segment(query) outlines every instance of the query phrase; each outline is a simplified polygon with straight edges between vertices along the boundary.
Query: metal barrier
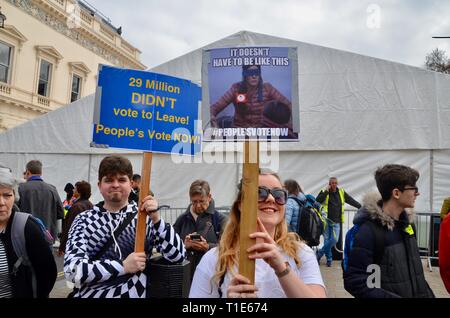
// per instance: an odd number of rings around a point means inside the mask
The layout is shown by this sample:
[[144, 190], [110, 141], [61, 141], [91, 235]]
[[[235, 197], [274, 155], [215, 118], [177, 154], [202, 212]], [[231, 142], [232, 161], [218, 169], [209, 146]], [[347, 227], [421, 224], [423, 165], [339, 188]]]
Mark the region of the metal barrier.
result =
[[[161, 218], [166, 222], [172, 225], [173, 225], [178, 217], [179, 216], [186, 211], [186, 207], [182, 208], [177, 208], [161, 209], [160, 212]], [[227, 215], [228, 215], [230, 208], [231, 207], [217, 207], [216, 210]]]
[[171, 208], [169, 209], [161, 209], [160, 212], [161, 217], [165, 222], [170, 224], [173, 225], [178, 217], [180, 215], [186, 211], [186, 208]]
[[[415, 219], [414, 223], [416, 227], [416, 236], [420, 254], [422, 259], [427, 259], [428, 265], [430, 272], [432, 271], [432, 262], [438, 259], [437, 251], [438, 251], [437, 241], [438, 233], [438, 226], [434, 223], [436, 223], [435, 219], [440, 217], [438, 213], [428, 213], [422, 212], [415, 214]], [[353, 219], [357, 211], [355, 210], [345, 210], [345, 217], [343, 227], [343, 240], [345, 240], [345, 235], [348, 230], [353, 226]]]
[[[421, 257], [427, 259], [429, 270], [432, 271], [432, 262], [438, 259], [437, 252], [438, 247], [436, 242], [436, 237], [438, 237], [438, 233], [436, 233], [436, 225], [434, 219], [440, 215], [436, 213], [416, 213], [415, 218], [416, 232], [416, 236]], [[168, 209], [164, 209], [160, 210], [161, 217], [167, 222], [173, 225], [178, 217], [180, 215], [186, 211], [186, 208], [172, 208]], [[342, 246], [345, 246], [345, 235], [349, 229], [353, 226], [353, 219], [356, 214], [357, 210], [353, 209], [354, 210], [345, 210], [345, 216], [342, 228], [343, 242]], [[225, 214], [228, 215], [231, 207], [217, 207], [216, 210]], [[336, 249], [340, 254], [344, 251]]]

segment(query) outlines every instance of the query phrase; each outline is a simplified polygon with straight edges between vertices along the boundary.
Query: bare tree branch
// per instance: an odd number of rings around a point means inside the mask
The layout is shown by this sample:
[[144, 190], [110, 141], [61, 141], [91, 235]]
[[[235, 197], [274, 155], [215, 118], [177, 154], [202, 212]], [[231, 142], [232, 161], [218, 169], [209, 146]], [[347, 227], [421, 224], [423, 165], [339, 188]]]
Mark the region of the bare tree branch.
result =
[[445, 51], [438, 48], [436, 48], [430, 53], [426, 55], [425, 66], [426, 69], [438, 72], [447, 73], [445, 74], [450, 74], [450, 60], [447, 56]]

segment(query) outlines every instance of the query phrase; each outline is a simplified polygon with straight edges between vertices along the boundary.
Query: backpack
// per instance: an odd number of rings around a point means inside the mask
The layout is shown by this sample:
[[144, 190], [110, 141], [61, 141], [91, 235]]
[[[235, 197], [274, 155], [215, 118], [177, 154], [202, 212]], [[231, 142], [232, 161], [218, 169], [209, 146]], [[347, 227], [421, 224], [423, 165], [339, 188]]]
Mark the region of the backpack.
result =
[[312, 247], [320, 245], [320, 237], [323, 233], [325, 228], [325, 222], [321, 215], [320, 211], [308, 201], [302, 201], [295, 197], [288, 197], [295, 200], [299, 206], [299, 214], [297, 224], [297, 234], [306, 242], [308, 246]]
[[31, 278], [32, 284], [33, 298], [37, 298], [37, 282], [35, 272], [29, 259], [26, 248], [25, 227], [28, 218], [31, 218], [39, 227], [44, 237], [49, 245], [49, 250], [51, 245], [53, 242], [53, 238], [43, 223], [40, 219], [35, 217], [30, 214], [22, 212], [15, 212], [12, 224], [11, 231], [11, 239], [14, 251], [18, 258], [13, 267], [12, 275], [17, 273], [21, 265], [29, 267], [32, 276]]
[[[374, 263], [375, 264], [380, 265], [384, 252], [384, 247], [385, 232], [380, 225], [376, 224], [372, 221], [367, 221], [363, 223], [363, 224], [367, 223], [371, 229], [374, 234], [375, 238]], [[344, 253], [341, 265], [344, 272], [348, 270], [348, 263], [351, 251], [353, 247], [354, 240], [362, 224], [357, 224], [349, 229], [346, 234], [345, 238]]]
[[206, 230], [204, 230], [203, 236], [206, 235], [209, 230], [210, 227], [212, 226], [217, 239], [219, 239], [221, 234], [221, 224], [219, 216], [219, 213], [221, 212], [215, 211], [214, 212], [210, 218], [211, 220], [211, 222], [208, 221]]

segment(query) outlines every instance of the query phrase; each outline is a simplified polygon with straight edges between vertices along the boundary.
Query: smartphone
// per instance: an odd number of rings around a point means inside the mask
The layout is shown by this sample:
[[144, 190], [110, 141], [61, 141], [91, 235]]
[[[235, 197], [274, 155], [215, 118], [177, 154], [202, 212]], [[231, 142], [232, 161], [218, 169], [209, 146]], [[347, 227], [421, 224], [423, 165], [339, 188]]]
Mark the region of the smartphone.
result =
[[191, 240], [196, 241], [201, 241], [201, 235], [199, 234], [191, 234], [190, 237]]

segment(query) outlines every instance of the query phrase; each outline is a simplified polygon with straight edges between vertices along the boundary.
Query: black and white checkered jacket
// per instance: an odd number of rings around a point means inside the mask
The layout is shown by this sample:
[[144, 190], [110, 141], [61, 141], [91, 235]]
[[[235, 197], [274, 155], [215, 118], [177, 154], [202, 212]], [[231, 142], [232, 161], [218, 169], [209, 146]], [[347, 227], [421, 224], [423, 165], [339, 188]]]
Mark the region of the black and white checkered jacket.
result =
[[[126, 218], [127, 214], [137, 212], [137, 205], [133, 203], [123, 208], [119, 213], [110, 213], [103, 208], [100, 203], [91, 210], [84, 211], [76, 217], [70, 229], [64, 260], [64, 270], [66, 279], [74, 283], [75, 287], [73, 297], [92, 298], [145, 298], [146, 294], [145, 290], [147, 278], [145, 273], [139, 272], [133, 275], [124, 273], [123, 261], [134, 249], [137, 215], [116, 239], [118, 247], [114, 244], [97, 260], [92, 259], [109, 239], [114, 229]], [[153, 224], [148, 217], [145, 246], [145, 252], [150, 255], [153, 247], [171, 262], [182, 262], [185, 258], [185, 248], [183, 242], [170, 224], [166, 223], [162, 219], [157, 224]]]

